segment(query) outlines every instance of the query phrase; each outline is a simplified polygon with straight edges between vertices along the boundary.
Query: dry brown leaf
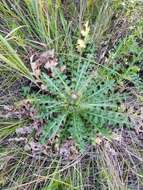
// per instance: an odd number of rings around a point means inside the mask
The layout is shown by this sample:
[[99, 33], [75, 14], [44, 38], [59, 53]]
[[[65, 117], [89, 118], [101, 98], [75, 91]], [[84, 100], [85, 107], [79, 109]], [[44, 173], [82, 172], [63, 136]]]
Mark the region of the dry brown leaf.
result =
[[30, 63], [33, 74], [36, 78], [39, 78], [40, 74], [40, 69], [39, 68], [40, 66], [36, 63], [38, 62], [33, 62], [34, 56], [33, 54], [30, 58]]
[[24, 127], [18, 128], [16, 130], [16, 134], [19, 135], [31, 134], [33, 130], [32, 126], [26, 126], [28, 127]]
[[56, 58], [52, 58], [54, 59], [49, 59], [44, 66], [45, 70], [46, 68], [47, 70], [52, 68], [58, 65], [58, 62]]
[[39, 79], [41, 72], [41, 66], [45, 66], [43, 67], [48, 70], [58, 65], [58, 60], [55, 56], [54, 50], [48, 50], [44, 52], [40, 54], [39, 53], [39, 57], [38, 55], [35, 61], [34, 59], [34, 55], [33, 54], [30, 58], [30, 63], [33, 74], [37, 79]]

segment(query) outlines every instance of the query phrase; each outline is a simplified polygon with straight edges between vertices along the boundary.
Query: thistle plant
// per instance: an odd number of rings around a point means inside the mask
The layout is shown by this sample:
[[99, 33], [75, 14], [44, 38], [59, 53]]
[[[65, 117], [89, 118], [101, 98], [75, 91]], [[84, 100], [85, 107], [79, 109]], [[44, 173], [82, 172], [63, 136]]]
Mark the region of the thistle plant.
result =
[[65, 74], [61, 73], [58, 68], [53, 68], [52, 71], [54, 77], [49, 76], [43, 72], [41, 79], [43, 83], [47, 88], [49, 94], [43, 95], [34, 95], [30, 97], [30, 101], [32, 101], [39, 111], [39, 117], [46, 121], [41, 138], [42, 143], [44, 143], [48, 140], [52, 139], [57, 133], [61, 138], [67, 138], [72, 137], [80, 148], [82, 151], [87, 146], [85, 145], [91, 141], [92, 137], [96, 137], [96, 133], [104, 133], [108, 125], [118, 126], [122, 126], [128, 122], [128, 120], [124, 113], [123, 114], [120, 106], [126, 99], [126, 94], [120, 95], [116, 90], [116, 81], [101, 76], [97, 69], [93, 70], [93, 64], [91, 63], [89, 57], [88, 61], [83, 59], [80, 65], [77, 70], [73, 75]]
[[[127, 124], [129, 127], [128, 118], [125, 113], [124, 114], [121, 105], [125, 102], [127, 97], [130, 94], [124, 93], [121, 94], [118, 90], [119, 82], [115, 79], [118, 77], [112, 77], [113, 73], [117, 73], [120, 77], [115, 65], [113, 65], [114, 68], [104, 66], [104, 69], [107, 71], [105, 76], [101, 71], [103, 68], [103, 66], [97, 66], [94, 57], [95, 50], [90, 41], [90, 28], [87, 21], [83, 26], [80, 37], [77, 41], [77, 50], [79, 54], [68, 52], [70, 53], [65, 55], [59, 54], [59, 65], [63, 64], [66, 65], [66, 69], [63, 73], [58, 66], [51, 68], [51, 75], [42, 72], [40, 78], [42, 85], [47, 92], [45, 95], [37, 94], [33, 94], [29, 99], [37, 108], [39, 112], [38, 117], [45, 121], [45, 125], [42, 132], [41, 139], [42, 144], [48, 142], [46, 141], [53, 139], [57, 135], [59, 136], [61, 141], [72, 137], [75, 141], [78, 147], [83, 151], [88, 143], [91, 143], [92, 139], [96, 137], [99, 133], [104, 135], [108, 134], [108, 130], [109, 126], [121, 127]], [[70, 65], [71, 61], [74, 66]], [[90, 45], [90, 50], [87, 49]]]

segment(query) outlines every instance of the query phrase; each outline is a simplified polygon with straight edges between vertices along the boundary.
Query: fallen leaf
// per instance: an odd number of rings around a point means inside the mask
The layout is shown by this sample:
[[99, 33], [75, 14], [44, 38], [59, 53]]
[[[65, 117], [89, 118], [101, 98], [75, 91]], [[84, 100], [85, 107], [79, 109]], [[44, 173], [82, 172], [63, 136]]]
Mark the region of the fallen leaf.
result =
[[16, 130], [16, 134], [19, 135], [31, 134], [33, 130], [32, 126], [26, 126], [28, 127], [17, 128]]
[[55, 55], [54, 50], [48, 50], [44, 52], [40, 54], [39, 53], [39, 57], [38, 55], [37, 57], [34, 61], [34, 56], [33, 54], [30, 58], [30, 63], [32, 71], [34, 76], [39, 80], [39, 79], [41, 72], [41, 66], [42, 66], [46, 69], [48, 70], [58, 65], [58, 60]]
[[57, 58], [51, 58], [53, 59], [49, 58], [44, 66], [45, 70], [46, 68], [47, 70], [52, 68], [58, 65], [58, 63]]

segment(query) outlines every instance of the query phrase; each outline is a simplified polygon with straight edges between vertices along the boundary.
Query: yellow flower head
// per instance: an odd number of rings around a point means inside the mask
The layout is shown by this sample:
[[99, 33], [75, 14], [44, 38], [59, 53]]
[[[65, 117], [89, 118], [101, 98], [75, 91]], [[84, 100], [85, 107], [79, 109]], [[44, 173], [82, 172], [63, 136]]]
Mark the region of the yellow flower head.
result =
[[82, 36], [86, 39], [87, 39], [90, 31], [89, 22], [87, 20], [86, 23], [84, 25], [84, 29], [82, 30], [81, 31]]
[[84, 40], [80, 39], [78, 39], [77, 43], [77, 47], [78, 51], [82, 51], [80, 50], [85, 49], [86, 45]]
[[89, 23], [88, 21], [84, 23], [86, 24], [83, 25], [83, 29], [81, 31], [82, 39], [78, 39], [77, 44], [77, 50], [80, 52], [86, 48], [86, 46], [88, 39], [90, 30]]

